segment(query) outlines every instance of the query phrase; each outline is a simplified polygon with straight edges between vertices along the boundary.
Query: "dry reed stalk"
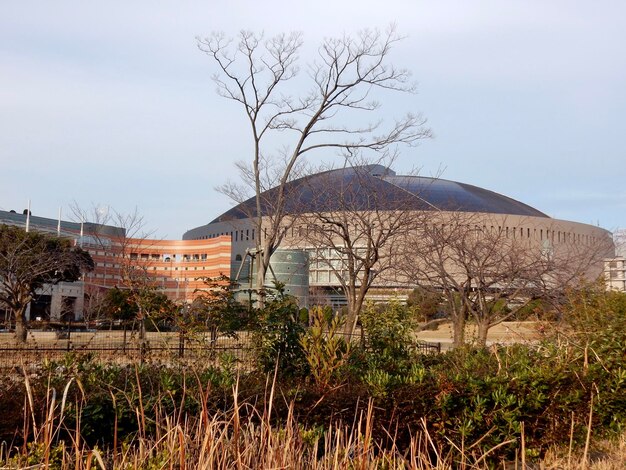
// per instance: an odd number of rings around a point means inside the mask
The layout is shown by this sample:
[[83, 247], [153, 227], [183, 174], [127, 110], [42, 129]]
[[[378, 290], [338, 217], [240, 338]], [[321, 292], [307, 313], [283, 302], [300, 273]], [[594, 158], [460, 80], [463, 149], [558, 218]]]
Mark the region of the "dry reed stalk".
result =
[[572, 410], [571, 415], [571, 422], [569, 439], [568, 456], [567, 462], [568, 468], [571, 468], [571, 460], [573, 447], [574, 433], [574, 413]]
[[139, 405], [138, 417], [139, 429], [139, 435], [143, 438], [145, 438], [146, 425], [145, 420], [145, 411], [143, 407], [143, 399], [141, 383], [140, 379], [137, 365], [135, 365], [135, 374], [137, 386], [138, 393], [139, 395], [138, 399]]
[[593, 400], [594, 396], [592, 390], [590, 400], [589, 415], [588, 419], [587, 432], [583, 456], [581, 464], [581, 468], [587, 465], [588, 454], [591, 436], [592, 421], [593, 415]]
[[[155, 416], [149, 416], [143, 405], [143, 394], [138, 404], [126, 394], [126, 399], [133, 404], [139, 425], [144, 430], [120, 449], [115, 428], [113, 447], [104, 451], [89, 449], [84, 445], [80, 432], [81, 399], [76, 398], [77, 424], [73, 432], [68, 432], [72, 445], [67, 448], [61, 444], [62, 468], [88, 468], [93, 465], [103, 468], [106, 459], [113, 461], [113, 468], [140, 468], [157, 460], [165, 468], [202, 468], [213, 469], [284, 468], [322, 470], [385, 468], [409, 468], [415, 470], [483, 469], [488, 467], [488, 460], [497, 450], [514, 440], [505, 441], [487, 450], [480, 450], [480, 445], [492, 430], [470, 445], [463, 440], [459, 447], [450, 442], [450, 451], [445, 454], [430, 434], [424, 418], [420, 432], [410, 434], [410, 446], [403, 454], [393, 439], [398, 430], [390, 427], [393, 432], [385, 431], [392, 444], [383, 448], [383, 441], [374, 439], [375, 419], [374, 402], [370, 400], [366, 410], [355, 411], [352, 426], [346, 426], [337, 421], [329, 424], [322, 436], [306, 443], [298, 423], [293, 402], [288, 403], [287, 416], [279, 426], [272, 425], [273, 401], [276, 396], [276, 373], [267, 379], [266, 400], [256, 406], [240, 401], [238, 377], [232, 388], [232, 406], [226, 411], [210, 412], [204, 398], [209, 396], [209, 384], [202, 386], [200, 393], [202, 404], [198, 414], [190, 415], [184, 410], [185, 392], [176, 397], [164, 394], [161, 398], [174, 401], [173, 409], [169, 411], [159, 405], [148, 411]], [[41, 463], [50, 466], [50, 452], [63, 424], [67, 399], [72, 380], [65, 385], [63, 397], [59, 406], [54, 390], [49, 386], [46, 397], [45, 421], [39, 426], [35, 419], [34, 406], [29, 406], [29, 400], [34, 403], [34, 391], [31, 383], [26, 389], [24, 417], [39, 431], [33, 434], [36, 443], [47, 445], [47, 452]], [[593, 413], [593, 394], [590, 408], [587, 443], [583, 455], [583, 463], [588, 461]], [[522, 422], [521, 445], [521, 466], [526, 469], [525, 450], [525, 429]], [[10, 458], [8, 449], [0, 446], [0, 463], [5, 463]], [[155, 419], [157, 433], [150, 435], [145, 424]], [[572, 459], [572, 440], [570, 431], [569, 464]], [[109, 390], [113, 397], [113, 406], [117, 410], [116, 394]], [[626, 457], [626, 439], [621, 454]], [[137, 388], [142, 388], [136, 371]]]
[[522, 422], [521, 425], [521, 456], [522, 470], [526, 470], [526, 460], [525, 435], [524, 422]]
[[[38, 435], [38, 433], [35, 416], [34, 405], [34, 401], [33, 394], [29, 379], [26, 370], [23, 365], [24, 380], [26, 391], [26, 397], [29, 407], [31, 415], [32, 421], [33, 431], [34, 435]], [[29, 434], [23, 434], [26, 436]], [[26, 412], [26, 406], [25, 409]]]
[[[44, 454], [44, 464], [47, 468], [49, 466], [49, 462], [51, 443], [52, 432], [51, 428], [53, 424], [54, 418], [54, 410], [56, 406], [56, 391], [53, 387], [50, 394], [50, 387], [48, 385], [48, 393], [46, 393], [46, 405], [47, 409], [46, 418], [45, 422], [43, 426], [43, 442], [45, 447]], [[52, 398], [49, 397], [51, 393]]]

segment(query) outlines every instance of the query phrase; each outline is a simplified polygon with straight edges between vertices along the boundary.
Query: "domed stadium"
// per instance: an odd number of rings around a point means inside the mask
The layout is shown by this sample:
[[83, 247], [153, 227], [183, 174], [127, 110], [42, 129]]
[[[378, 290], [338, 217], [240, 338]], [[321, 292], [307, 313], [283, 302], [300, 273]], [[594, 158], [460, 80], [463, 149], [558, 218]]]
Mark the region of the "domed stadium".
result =
[[[467, 184], [442, 179], [417, 176], [399, 176], [390, 169], [380, 165], [369, 165], [361, 167], [336, 169], [311, 175], [288, 182], [285, 192], [288, 196], [284, 211], [289, 214], [338, 210], [337, 199], [335, 192], [347, 187], [355, 188], [350, 194], [355, 200], [353, 204], [365, 210], [395, 209], [401, 200], [403, 204], [410, 204], [411, 209], [418, 211], [426, 210], [471, 212], [539, 217], [549, 216], [528, 205], [492, 191]], [[191, 230], [184, 237], [195, 238], [206, 234], [204, 228], [217, 223], [249, 218], [255, 211], [255, 198], [251, 198], [216, 218], [206, 226]], [[274, 188], [263, 193], [263, 215], [270, 215], [272, 202], [276, 200], [278, 191]], [[373, 192], [385, 195], [385, 198], [370, 198]], [[406, 198], [407, 193], [413, 194], [413, 198]]]
[[[335, 288], [340, 284], [334, 278], [332, 269], [314, 261], [320, 245], [313, 247], [302, 236], [293, 220], [305, 219], [311, 214], [338, 214], [347, 207], [354, 211], [403, 211], [407, 214], [432, 214], [444, 219], [461, 215], [472, 218], [472, 224], [502, 231], [508, 237], [519, 239], [538, 250], [555, 249], [566, 250], [575, 245], [603, 243], [607, 246], [603, 255], [610, 257], [612, 248], [610, 232], [591, 225], [551, 218], [539, 210], [507, 196], [469, 184], [437, 178], [409, 175], [398, 175], [389, 168], [379, 165], [369, 165], [335, 169], [306, 176], [289, 182], [284, 189], [284, 210], [290, 220], [288, 232], [281, 242], [280, 249], [305, 251], [310, 255], [308, 287]], [[229, 234], [232, 244], [232, 258], [231, 277], [236, 277], [247, 251], [255, 248], [255, 226], [256, 198], [250, 198], [222, 214], [207, 224], [190, 230], [184, 234], [183, 239], [206, 239]], [[280, 195], [276, 187], [262, 193], [261, 208], [263, 217], [271, 217], [274, 206]], [[388, 281], [384, 287], [391, 287]]]

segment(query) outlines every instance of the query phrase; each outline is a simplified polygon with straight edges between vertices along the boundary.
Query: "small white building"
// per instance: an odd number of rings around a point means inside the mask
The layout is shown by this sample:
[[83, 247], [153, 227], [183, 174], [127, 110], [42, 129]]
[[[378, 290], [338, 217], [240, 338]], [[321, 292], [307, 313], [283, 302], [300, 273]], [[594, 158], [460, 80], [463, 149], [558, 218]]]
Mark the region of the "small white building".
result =
[[63, 282], [53, 285], [47, 284], [37, 291], [37, 294], [26, 310], [26, 319], [30, 321], [35, 320], [68, 321], [75, 321], [83, 319], [84, 297], [84, 284], [81, 280], [74, 282]]
[[622, 292], [626, 292], [626, 257], [622, 256], [617, 257], [605, 260], [605, 266], [604, 270], [607, 287], [607, 289], [620, 291]]

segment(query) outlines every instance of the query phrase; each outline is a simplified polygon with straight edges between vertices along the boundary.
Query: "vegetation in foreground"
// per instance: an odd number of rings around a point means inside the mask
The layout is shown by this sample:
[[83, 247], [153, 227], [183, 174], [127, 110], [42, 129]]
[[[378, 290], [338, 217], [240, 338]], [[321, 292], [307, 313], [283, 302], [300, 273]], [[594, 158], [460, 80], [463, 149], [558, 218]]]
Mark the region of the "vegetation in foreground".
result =
[[[565, 306], [567, 322], [538, 347], [521, 346], [460, 349], [436, 356], [417, 355], [406, 320], [406, 307], [391, 303], [382, 314], [371, 309], [362, 322], [368, 333], [366, 344], [346, 344], [337, 333], [341, 321], [324, 315], [322, 308], [311, 311], [313, 327], [304, 330], [296, 307], [282, 299], [269, 303], [259, 320], [256, 347], [257, 368], [239, 368], [233, 358], [222, 357], [218, 365], [181, 368], [174, 364], [122, 366], [99, 363], [89, 358], [68, 356], [63, 362], [44, 363], [37, 372], [2, 378], [2, 464], [14, 468], [38, 464], [60, 468], [170, 468], [175, 466], [197, 468], [481, 468], [509, 463], [554, 462], [566, 467], [604, 459], [601, 468], [622, 468], [624, 464], [624, 427], [626, 423], [626, 301], [624, 295], [587, 288], [572, 294]], [[614, 441], [610, 456], [602, 449], [606, 438]]]

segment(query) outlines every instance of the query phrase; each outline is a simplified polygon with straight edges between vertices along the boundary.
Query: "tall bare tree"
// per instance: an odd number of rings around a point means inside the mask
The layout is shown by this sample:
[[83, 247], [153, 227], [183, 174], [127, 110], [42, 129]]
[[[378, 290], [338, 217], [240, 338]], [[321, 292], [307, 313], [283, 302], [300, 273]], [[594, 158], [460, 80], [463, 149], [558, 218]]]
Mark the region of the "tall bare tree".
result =
[[25, 342], [27, 335], [26, 309], [38, 290], [46, 284], [56, 284], [63, 281], [77, 281], [83, 273], [93, 268], [93, 262], [89, 254], [73, 244], [71, 240], [36, 232], [26, 232], [20, 227], [0, 225], [0, 304], [4, 304], [12, 314], [16, 324], [16, 338], [18, 342]]
[[403, 176], [393, 183], [386, 181], [384, 177], [395, 175], [386, 165], [371, 164], [359, 159], [357, 166], [349, 162], [341, 169], [324, 172], [314, 177], [314, 186], [309, 189], [313, 200], [307, 202], [307, 210], [296, 219], [295, 237], [300, 237], [308, 247], [314, 247], [313, 262], [317, 263], [318, 269], [327, 270], [334, 276], [346, 296], [348, 313], [343, 330], [349, 334], [353, 331], [369, 290], [375, 282], [380, 285], [395, 281], [395, 268], [404, 254], [402, 241], [422, 224], [425, 212], [416, 211], [416, 206], [422, 205], [419, 195], [412, 193], [402, 184], [412, 180]]
[[[425, 121], [419, 115], [407, 114], [386, 128], [377, 116], [374, 123], [360, 124], [368, 114], [380, 110], [380, 104], [370, 97], [374, 91], [412, 92], [414, 88], [407, 70], [397, 68], [389, 63], [391, 49], [400, 38], [392, 26], [385, 32], [366, 30], [354, 37], [346, 36], [325, 39], [318, 48], [317, 59], [305, 66], [305, 77], [299, 76], [299, 56], [303, 43], [299, 33], [284, 34], [265, 39], [262, 34], [243, 31], [234, 39], [217, 33], [198, 41], [198, 47], [212, 59], [218, 71], [213, 77], [220, 95], [241, 105], [249, 123], [253, 151], [250, 159], [239, 165], [243, 180], [253, 194], [231, 184], [222, 188], [223, 192], [242, 203], [242, 193], [254, 197], [255, 242], [259, 261], [257, 265], [257, 288], [262, 289], [272, 254], [283, 238], [287, 183], [294, 177], [301, 159], [313, 151], [330, 149], [338, 152], [360, 150], [383, 152], [399, 144], [410, 145], [431, 134], [424, 126]], [[263, 192], [275, 186], [271, 201], [262, 199]], [[283, 145], [275, 147], [277, 132], [283, 134], [281, 141]], [[298, 95], [293, 91], [299, 86], [302, 90]]]
[[484, 346], [490, 328], [512, 317], [534, 299], [557, 295], [582, 277], [599, 275], [598, 263], [610, 248], [603, 239], [589, 244], [581, 240], [562, 241], [554, 245], [550, 240], [538, 241], [525, 236], [523, 230], [508, 225], [506, 217], [488, 219], [482, 214], [446, 212], [434, 217], [416, 233], [412, 245], [415, 249], [406, 251], [415, 255], [406, 259], [403, 269], [409, 279], [424, 288], [440, 292], [448, 302], [451, 319], [453, 323], [453, 344], [458, 347], [465, 342], [465, 321], [471, 317], [477, 326], [477, 345]]

